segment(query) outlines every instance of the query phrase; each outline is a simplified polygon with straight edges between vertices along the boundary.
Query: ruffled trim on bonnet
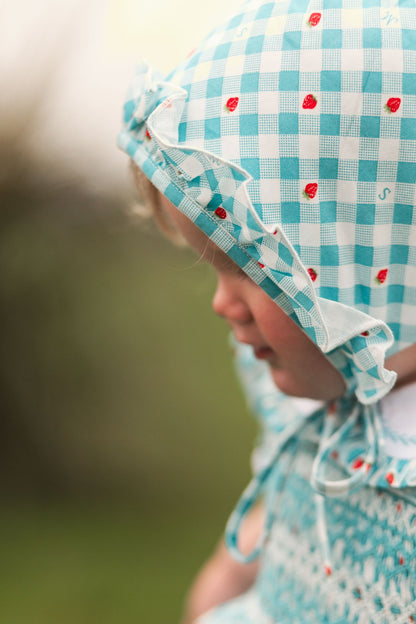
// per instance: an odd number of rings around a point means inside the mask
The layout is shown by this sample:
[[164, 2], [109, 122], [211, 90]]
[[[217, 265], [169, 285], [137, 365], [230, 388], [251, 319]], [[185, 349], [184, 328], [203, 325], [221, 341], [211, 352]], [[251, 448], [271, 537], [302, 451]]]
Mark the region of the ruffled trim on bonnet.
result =
[[246, 170], [206, 150], [198, 149], [179, 141], [180, 125], [188, 95], [186, 90], [164, 80], [161, 74], [151, 69], [146, 62], [138, 66], [124, 109], [124, 127], [118, 138], [119, 147], [129, 154], [150, 180], [173, 204], [193, 221], [257, 283], [267, 292], [272, 299], [303, 328], [308, 335], [335, 364], [349, 384], [354, 383], [359, 401], [364, 404], [374, 403], [390, 391], [396, 379], [396, 374], [384, 368], [385, 353], [393, 344], [392, 332], [385, 323], [349, 306], [317, 296], [311, 276], [279, 224], [265, 224], [254, 209], [248, 190], [248, 184], [252, 178]]

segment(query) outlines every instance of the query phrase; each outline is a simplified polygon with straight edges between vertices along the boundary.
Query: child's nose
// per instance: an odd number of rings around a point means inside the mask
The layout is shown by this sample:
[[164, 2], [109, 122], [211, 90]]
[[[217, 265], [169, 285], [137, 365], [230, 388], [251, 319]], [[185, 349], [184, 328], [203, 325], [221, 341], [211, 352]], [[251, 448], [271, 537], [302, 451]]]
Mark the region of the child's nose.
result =
[[229, 324], [236, 323], [249, 323], [252, 319], [251, 310], [239, 292], [235, 285], [229, 284], [227, 278], [219, 277], [216, 290], [212, 302], [212, 306], [215, 313], [219, 316], [224, 318]]

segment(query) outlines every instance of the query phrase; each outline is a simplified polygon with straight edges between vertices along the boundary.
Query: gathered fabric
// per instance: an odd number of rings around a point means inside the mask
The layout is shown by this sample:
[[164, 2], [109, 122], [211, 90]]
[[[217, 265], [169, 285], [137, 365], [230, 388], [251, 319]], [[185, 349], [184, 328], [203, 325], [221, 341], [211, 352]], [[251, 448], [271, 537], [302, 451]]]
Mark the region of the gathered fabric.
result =
[[180, 66], [165, 77], [145, 63], [139, 65], [127, 98], [119, 144], [169, 200], [189, 217], [291, 316], [332, 361], [362, 403], [374, 403], [391, 390], [397, 376], [384, 368], [384, 358], [416, 342], [416, 240], [414, 215], [416, 168], [416, 81], [414, 72], [416, 53], [413, 1], [303, 0], [249, 1], [227, 22], [213, 31]]
[[278, 463], [274, 474], [265, 491], [265, 497], [276, 518], [260, 555], [258, 575], [252, 588], [240, 596], [212, 609], [198, 619], [197, 624], [408, 624], [416, 619], [416, 570], [414, 563], [416, 552], [415, 499], [405, 490], [382, 489], [364, 486], [343, 497], [325, 497], [324, 501], [328, 551], [331, 557], [330, 567], [323, 565], [319, 520], [315, 511], [317, 497], [310, 484], [311, 469], [317, 450], [318, 441], [314, 439], [313, 426], [306, 425], [295, 443], [288, 445], [281, 455], [280, 472]]

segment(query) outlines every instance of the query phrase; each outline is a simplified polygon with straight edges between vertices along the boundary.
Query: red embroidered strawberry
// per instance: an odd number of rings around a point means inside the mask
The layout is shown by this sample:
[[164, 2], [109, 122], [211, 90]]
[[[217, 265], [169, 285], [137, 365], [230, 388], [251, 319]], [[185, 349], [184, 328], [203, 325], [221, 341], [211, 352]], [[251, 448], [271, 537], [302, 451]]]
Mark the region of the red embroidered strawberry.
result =
[[404, 564], [404, 558], [405, 557], [401, 556], [399, 558], [399, 564], [402, 565]]
[[312, 199], [315, 197], [318, 188], [318, 184], [316, 183], [308, 183], [303, 191], [303, 195], [307, 200]]
[[264, 268], [265, 265], [263, 263], [259, 262], [258, 261], [258, 266], [259, 264], [260, 268]]
[[316, 271], [312, 268], [308, 268], [307, 271], [310, 277], [313, 282], [317, 279], [317, 275]]
[[145, 135], [147, 140], [151, 140], [152, 138], [150, 134], [148, 129], [146, 129], [146, 133]]
[[273, 233], [273, 235], [276, 235], [278, 233], [278, 229], [275, 229]]
[[376, 283], [381, 284], [383, 284], [385, 281], [387, 277], [388, 272], [388, 268], [384, 268], [386, 269], [381, 269], [378, 273], [375, 279]]
[[363, 599], [362, 598], [362, 590], [358, 587], [353, 590], [353, 592], [354, 596], [359, 600]]
[[225, 110], [228, 112], [233, 112], [235, 111], [237, 107], [239, 102], [239, 98], [237, 97], [232, 97], [228, 99], [225, 106]]
[[226, 219], [227, 215], [227, 214], [224, 208], [220, 207], [219, 207], [215, 210], [215, 214], [221, 219]]
[[388, 485], [392, 485], [394, 481], [394, 474], [391, 472], [390, 472], [385, 475], [385, 477], [386, 481], [390, 484]]
[[313, 27], [317, 25], [319, 22], [321, 18], [321, 13], [317, 13], [317, 12], [311, 14], [307, 22], [307, 23], [309, 27]]
[[369, 335], [369, 331], [365, 331], [360, 334], [365, 337]]
[[313, 109], [315, 108], [317, 104], [317, 100], [314, 95], [310, 94], [309, 94], [304, 98], [302, 106], [303, 109]]
[[352, 467], [355, 471], [356, 470], [362, 467], [364, 463], [364, 462], [363, 458], [359, 457], [355, 459], [352, 465]]
[[387, 101], [387, 102], [384, 107], [386, 111], [390, 114], [390, 113], [394, 113], [399, 109], [401, 102], [401, 98], [393, 97]]
[[325, 565], [324, 568], [327, 576], [330, 576], [332, 574], [332, 570], [330, 566], [329, 565]]

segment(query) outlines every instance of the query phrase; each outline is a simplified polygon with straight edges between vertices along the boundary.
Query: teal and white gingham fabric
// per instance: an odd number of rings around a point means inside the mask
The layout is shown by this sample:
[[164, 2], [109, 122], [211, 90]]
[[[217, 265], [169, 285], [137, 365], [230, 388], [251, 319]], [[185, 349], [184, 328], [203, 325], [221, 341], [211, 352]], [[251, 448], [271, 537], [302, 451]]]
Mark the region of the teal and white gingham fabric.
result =
[[182, 65], [165, 78], [144, 64], [139, 65], [125, 105], [124, 124], [118, 143], [161, 191], [249, 274], [308, 334], [337, 365], [362, 403], [374, 403], [391, 389], [396, 375], [383, 367], [384, 357], [416, 342], [416, 231], [414, 214], [416, 169], [416, 3], [412, 1], [348, 0], [286, 0], [271, 2], [254, 0], [243, 4], [241, 11], [207, 37]]
[[[273, 482], [289, 471], [299, 437], [306, 426], [314, 426], [321, 441], [311, 468], [310, 483], [315, 491], [317, 529], [326, 570], [330, 568], [330, 548], [324, 502], [366, 487], [404, 489], [416, 485], [416, 458], [399, 459], [385, 454], [380, 401], [393, 387], [397, 375], [384, 367], [385, 358], [416, 342], [416, 1], [412, 0], [249, 0], [227, 21], [216, 29], [167, 77], [141, 62], [131, 85], [125, 106], [119, 145], [135, 162], [155, 186], [219, 246], [310, 336], [342, 374], [347, 384], [347, 394], [335, 403], [318, 409], [307, 417], [294, 416], [290, 399], [280, 396], [276, 406], [277, 389], [265, 388], [255, 366], [246, 368], [244, 382], [268, 433], [269, 446], [229, 521], [226, 532], [227, 545], [238, 559], [247, 560], [238, 550], [238, 530], [248, 510], [266, 489], [269, 497], [265, 527], [257, 548], [247, 558], [254, 558], [262, 549], [273, 525], [279, 487]], [[345, 476], [331, 481], [328, 467], [336, 453]], [[396, 622], [394, 611], [388, 618], [372, 622]], [[340, 624], [360, 621], [346, 615]]]

